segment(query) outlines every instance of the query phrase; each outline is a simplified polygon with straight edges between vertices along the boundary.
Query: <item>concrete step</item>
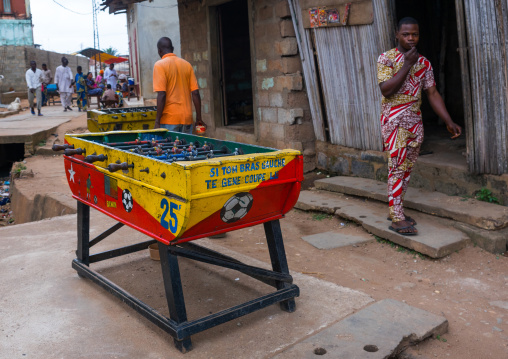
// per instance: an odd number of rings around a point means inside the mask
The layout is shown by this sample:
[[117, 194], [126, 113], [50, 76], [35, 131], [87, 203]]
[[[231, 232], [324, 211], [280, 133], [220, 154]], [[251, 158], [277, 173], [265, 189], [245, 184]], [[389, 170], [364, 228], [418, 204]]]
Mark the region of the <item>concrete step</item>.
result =
[[314, 190], [312, 191], [302, 191], [295, 207], [299, 209], [321, 211], [339, 216], [353, 221], [360, 224], [370, 233], [421, 253], [433, 258], [441, 258], [465, 247], [469, 239], [468, 236], [453, 227], [453, 221], [410, 211], [406, 213], [416, 219], [418, 223], [417, 227], [419, 234], [411, 236], [404, 236], [388, 229], [390, 223], [387, 219], [388, 205], [377, 201], [348, 197], [342, 194], [324, 191]]
[[410, 345], [414, 345], [429, 337], [445, 334], [448, 329], [448, 322], [445, 318], [392, 299], [386, 299], [375, 303], [363, 309], [347, 318], [286, 350], [274, 358], [280, 359], [289, 358], [314, 358], [318, 355], [325, 355], [329, 358], [381, 359], [390, 358], [398, 354]]
[[[451, 196], [438, 192], [431, 192], [410, 187], [407, 191], [404, 202], [405, 208], [409, 208], [437, 216], [448, 218], [486, 230], [497, 230], [508, 227], [508, 207], [498, 205], [467, 198], [456, 196]], [[353, 177], [338, 176], [336, 177], [328, 178], [315, 181], [315, 186], [318, 189], [373, 199], [378, 201], [387, 202], [387, 194], [386, 183], [370, 179]]]

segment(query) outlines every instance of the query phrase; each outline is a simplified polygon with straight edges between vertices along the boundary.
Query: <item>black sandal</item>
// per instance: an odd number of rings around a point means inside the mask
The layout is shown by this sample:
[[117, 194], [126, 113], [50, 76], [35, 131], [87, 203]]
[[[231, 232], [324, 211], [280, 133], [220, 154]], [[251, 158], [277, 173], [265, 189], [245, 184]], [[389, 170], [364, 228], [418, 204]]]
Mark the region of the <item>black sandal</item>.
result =
[[[416, 221], [409, 216], [405, 216], [405, 220], [409, 222], [411, 222], [412, 227], [417, 225]], [[392, 221], [391, 217], [387, 217], [387, 220]]]
[[396, 228], [392, 226], [389, 226], [389, 229], [401, 235], [409, 236], [411, 235], [415, 235], [419, 232], [400, 232], [403, 230], [408, 229], [412, 229], [417, 230], [412, 226], [408, 226]]

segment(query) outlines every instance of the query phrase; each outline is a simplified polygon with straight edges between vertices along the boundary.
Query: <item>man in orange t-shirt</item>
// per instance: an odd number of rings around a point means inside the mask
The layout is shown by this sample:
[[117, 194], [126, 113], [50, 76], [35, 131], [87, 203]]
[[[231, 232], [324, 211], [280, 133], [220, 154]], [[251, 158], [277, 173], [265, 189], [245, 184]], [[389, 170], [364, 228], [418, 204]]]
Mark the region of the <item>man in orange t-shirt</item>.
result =
[[153, 73], [153, 89], [157, 94], [157, 114], [155, 122], [155, 128], [165, 128], [171, 131], [187, 133], [192, 134], [193, 124], [191, 98], [196, 110], [196, 125], [202, 125], [206, 127], [201, 118], [201, 101], [198, 84], [192, 67], [190, 63], [176, 56], [173, 52], [174, 49], [171, 40], [167, 37], [161, 37], [157, 44], [158, 52], [161, 59], [155, 63]]

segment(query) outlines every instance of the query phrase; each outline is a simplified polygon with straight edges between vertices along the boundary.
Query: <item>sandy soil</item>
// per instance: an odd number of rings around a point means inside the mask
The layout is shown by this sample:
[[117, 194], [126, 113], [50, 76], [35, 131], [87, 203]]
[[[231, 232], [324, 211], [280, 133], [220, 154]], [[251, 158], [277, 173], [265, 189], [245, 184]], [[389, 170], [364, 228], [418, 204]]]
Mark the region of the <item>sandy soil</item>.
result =
[[[416, 357], [431, 358], [508, 358], [508, 310], [489, 304], [494, 301], [504, 301], [508, 306], [508, 258], [503, 255], [495, 255], [474, 247], [469, 247], [440, 260], [433, 260], [405, 250], [385, 241], [379, 242], [361, 228], [340, 218], [293, 210], [281, 222], [290, 269], [367, 293], [376, 300], [391, 298], [405, 302], [411, 305], [446, 317], [449, 322], [449, 332], [441, 338], [431, 339], [407, 351]], [[259, 260], [269, 261], [262, 225], [232, 232], [222, 239], [214, 239], [221, 245]], [[60, 188], [63, 193], [70, 193], [68, 187], [47, 173], [61, 172], [63, 164], [56, 160], [36, 156], [28, 160], [29, 167], [34, 169], [35, 177], [27, 180], [34, 181], [34, 189], [50, 188], [52, 192]], [[373, 239], [366, 244], [327, 250], [319, 250], [302, 240], [302, 236], [330, 231], [346, 234], [354, 234]], [[58, 132], [58, 139], [63, 139], [63, 131], [83, 131], [85, 120], [81, 117], [64, 125]], [[327, 175], [312, 173], [306, 176], [305, 188], [312, 185], [312, 180]], [[143, 271], [147, 268], [136, 268]]]

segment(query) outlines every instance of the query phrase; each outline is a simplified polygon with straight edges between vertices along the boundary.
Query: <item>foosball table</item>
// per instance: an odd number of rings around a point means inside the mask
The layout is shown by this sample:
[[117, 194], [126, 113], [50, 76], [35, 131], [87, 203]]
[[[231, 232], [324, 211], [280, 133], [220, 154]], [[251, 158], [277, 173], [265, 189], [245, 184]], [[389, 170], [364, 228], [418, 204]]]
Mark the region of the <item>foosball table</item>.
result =
[[[173, 336], [177, 348], [183, 352], [192, 349], [191, 335], [277, 303], [286, 311], [293, 312], [299, 289], [292, 281], [288, 268], [279, 221], [297, 202], [303, 177], [303, 163], [301, 153], [295, 150], [282, 150], [213, 139], [159, 129], [147, 131], [124, 131], [70, 135], [65, 135], [65, 145], [55, 145], [53, 150], [64, 150], [64, 162], [67, 179], [74, 198], [78, 201], [78, 241], [77, 256], [72, 265], [79, 275], [90, 279], [118, 297], [152, 322]], [[178, 256], [239, 271], [274, 287], [275, 291], [250, 301], [189, 322], [186, 312], [178, 263]], [[142, 250], [154, 243], [158, 244], [161, 266], [170, 318], [162, 315], [106, 278], [90, 268], [90, 264]], [[250, 266], [230, 257], [191, 242], [193, 240], [263, 223], [273, 270]], [[129, 226], [149, 236], [152, 240], [100, 253], [90, 254], [90, 248], [123, 226]], [[118, 223], [94, 239], [90, 239], [90, 206], [115, 219]]]
[[148, 130], [154, 128], [155, 119], [157, 110], [156, 106], [150, 106], [148, 107], [120, 108], [91, 110], [87, 111], [87, 122], [88, 130], [91, 132], [125, 131]]

